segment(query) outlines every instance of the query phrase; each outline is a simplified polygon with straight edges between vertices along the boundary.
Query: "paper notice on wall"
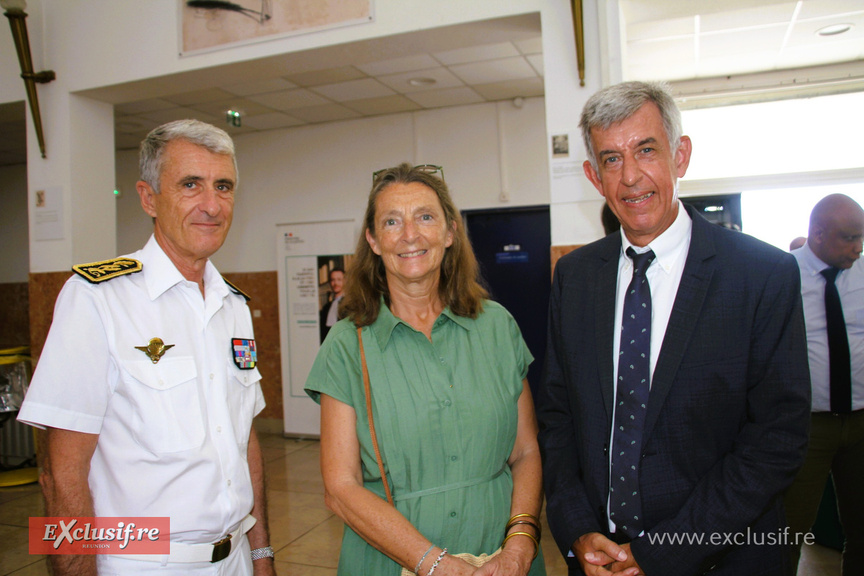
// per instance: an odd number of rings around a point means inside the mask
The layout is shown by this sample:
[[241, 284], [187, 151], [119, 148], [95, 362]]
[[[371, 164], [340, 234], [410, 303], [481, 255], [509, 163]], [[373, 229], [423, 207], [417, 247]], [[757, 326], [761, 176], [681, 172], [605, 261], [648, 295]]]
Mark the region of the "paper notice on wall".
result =
[[550, 158], [551, 192], [551, 200], [553, 204], [597, 199], [597, 192], [585, 176], [582, 163], [586, 160], [580, 133], [560, 133], [551, 135]]
[[314, 436], [319, 434], [320, 418], [317, 406], [304, 391], [305, 383], [326, 331], [321, 325], [327, 320], [322, 314], [335, 297], [331, 272], [345, 270], [350, 264], [357, 234], [354, 220], [277, 225], [277, 270], [280, 292], [280, 320], [284, 421], [285, 434]]
[[64, 240], [63, 203], [62, 188], [54, 187], [36, 191], [34, 197], [34, 203], [32, 211], [33, 217], [32, 222], [34, 227], [33, 236], [35, 240]]

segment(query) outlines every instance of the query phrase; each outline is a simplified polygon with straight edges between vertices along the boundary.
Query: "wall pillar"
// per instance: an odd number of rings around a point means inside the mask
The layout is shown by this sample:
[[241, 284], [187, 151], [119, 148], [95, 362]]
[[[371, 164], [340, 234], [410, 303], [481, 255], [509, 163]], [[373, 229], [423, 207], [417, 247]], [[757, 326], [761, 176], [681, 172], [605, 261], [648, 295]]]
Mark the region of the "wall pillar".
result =
[[113, 192], [115, 175], [113, 117], [113, 106], [67, 92], [60, 79], [63, 71], [58, 71], [58, 81], [40, 88], [40, 101], [46, 144], [46, 159], [41, 157], [28, 109], [28, 175], [27, 196], [28, 202], [30, 274], [29, 280], [30, 334], [32, 354], [39, 355], [53, 314], [54, 301], [73, 264], [107, 259], [116, 256], [116, 210]]

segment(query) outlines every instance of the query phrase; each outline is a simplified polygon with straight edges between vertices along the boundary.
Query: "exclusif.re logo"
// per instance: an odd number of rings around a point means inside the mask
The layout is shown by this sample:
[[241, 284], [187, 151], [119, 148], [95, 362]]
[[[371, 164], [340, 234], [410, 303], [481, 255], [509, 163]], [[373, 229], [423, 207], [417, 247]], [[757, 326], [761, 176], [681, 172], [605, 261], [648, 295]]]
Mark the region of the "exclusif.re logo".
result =
[[166, 517], [30, 517], [29, 522], [29, 554], [170, 554], [170, 519]]

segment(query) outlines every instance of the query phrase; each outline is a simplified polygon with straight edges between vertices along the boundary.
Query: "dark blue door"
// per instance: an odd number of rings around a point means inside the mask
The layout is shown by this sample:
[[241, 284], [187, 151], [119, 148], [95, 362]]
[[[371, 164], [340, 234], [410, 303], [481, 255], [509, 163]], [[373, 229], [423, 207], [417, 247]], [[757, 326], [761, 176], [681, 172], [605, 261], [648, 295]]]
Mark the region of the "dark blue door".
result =
[[503, 305], [514, 317], [535, 360], [530, 367], [528, 377], [533, 390], [538, 386], [545, 354], [548, 305], [551, 282], [551, 233], [548, 206], [540, 206], [463, 212], [470, 239], [493, 299]]

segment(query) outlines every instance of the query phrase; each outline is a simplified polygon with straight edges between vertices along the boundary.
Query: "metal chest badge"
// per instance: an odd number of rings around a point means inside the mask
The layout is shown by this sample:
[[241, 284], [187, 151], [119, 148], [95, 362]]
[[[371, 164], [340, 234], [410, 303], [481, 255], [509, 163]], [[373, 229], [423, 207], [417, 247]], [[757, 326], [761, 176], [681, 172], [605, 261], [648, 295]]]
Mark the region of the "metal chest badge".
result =
[[232, 345], [233, 359], [238, 368], [245, 370], [250, 370], [256, 367], [257, 363], [257, 353], [255, 339], [250, 339], [232, 338]]
[[171, 344], [166, 345], [160, 338], [152, 338], [149, 342], [147, 346], [135, 346], [135, 348], [145, 353], [149, 357], [153, 364], [157, 364], [166, 351], [175, 346]]

